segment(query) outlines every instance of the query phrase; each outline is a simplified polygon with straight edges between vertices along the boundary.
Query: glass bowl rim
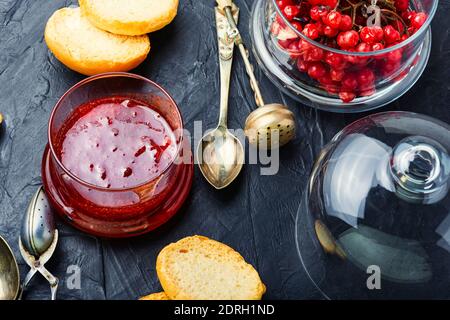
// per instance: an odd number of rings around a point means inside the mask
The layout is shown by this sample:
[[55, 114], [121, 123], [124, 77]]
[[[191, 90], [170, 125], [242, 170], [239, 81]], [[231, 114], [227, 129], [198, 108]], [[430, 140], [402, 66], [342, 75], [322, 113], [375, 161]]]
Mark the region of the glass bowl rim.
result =
[[425, 22], [418, 31], [406, 40], [401, 42], [397, 45], [379, 50], [367, 52], [352, 52], [333, 48], [322, 44], [306, 36], [300, 31], [295, 28], [287, 19], [281, 11], [276, 2], [278, 0], [269, 0], [273, 4], [278, 15], [282, 18], [283, 22], [301, 38], [307, 41], [311, 44], [324, 50], [333, 52], [339, 54], [349, 56], [355, 56], [368, 57], [376, 55], [385, 54], [396, 50], [402, 48], [415, 40], [426, 31], [430, 24], [438, 8], [439, 0], [432, 0], [433, 4]]
[[184, 125], [180, 110], [177, 104], [169, 93], [157, 83], [140, 75], [126, 72], [107, 72], [88, 77], [80, 81], [67, 90], [59, 99], [55, 105], [51, 113], [48, 124], [48, 133], [47, 131], [50, 152], [52, 157], [60, 168], [71, 178], [75, 180], [78, 183], [92, 189], [107, 192], [122, 192], [135, 190], [144, 187], [157, 179], [167, 172], [173, 165], [177, 159], [178, 159], [184, 143], [184, 136], [182, 133], [177, 144], [176, 156], [172, 159], [158, 176], [139, 184], [131, 187], [121, 188], [108, 188], [95, 185], [87, 182], [78, 177], [65, 167], [59, 159], [53, 146], [51, 135], [51, 130], [56, 112], [62, 104], [62, 103], [68, 95], [72, 93], [82, 86], [100, 79], [118, 77], [131, 78], [145, 82], [150, 85], [155, 87], [159, 91], [165, 95], [174, 106], [181, 125], [181, 130], [183, 130]]

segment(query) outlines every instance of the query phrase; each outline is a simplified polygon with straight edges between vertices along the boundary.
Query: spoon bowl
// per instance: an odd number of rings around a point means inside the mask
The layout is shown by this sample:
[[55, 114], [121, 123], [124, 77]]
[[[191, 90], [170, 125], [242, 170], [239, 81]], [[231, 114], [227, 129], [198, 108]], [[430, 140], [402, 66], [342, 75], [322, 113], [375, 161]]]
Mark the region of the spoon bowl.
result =
[[226, 187], [234, 181], [239, 174], [243, 166], [244, 160], [244, 149], [239, 139], [235, 136], [231, 134], [227, 128], [220, 126], [203, 137], [199, 145], [197, 153], [199, 161], [199, 168], [206, 179], [211, 185], [217, 189], [221, 189]]
[[54, 217], [46, 195], [42, 186], [37, 191], [29, 205], [22, 224], [21, 237], [22, 242], [26, 250], [35, 257], [37, 258], [46, 252], [52, 243], [54, 238], [55, 230]]
[[0, 300], [14, 300], [18, 297], [20, 289], [20, 278], [18, 266], [15, 258], [13, 253], [11, 249], [5, 240], [0, 236]]

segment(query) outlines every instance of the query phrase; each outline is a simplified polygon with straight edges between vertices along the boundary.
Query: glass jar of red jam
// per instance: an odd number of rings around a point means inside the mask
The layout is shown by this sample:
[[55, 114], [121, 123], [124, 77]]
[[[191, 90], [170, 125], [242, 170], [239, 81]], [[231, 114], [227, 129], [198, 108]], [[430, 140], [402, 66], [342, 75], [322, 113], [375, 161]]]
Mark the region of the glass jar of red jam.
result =
[[192, 184], [193, 170], [192, 154], [183, 137], [183, 122], [177, 105], [167, 92], [152, 81], [137, 75], [125, 73], [110, 73], [87, 78], [70, 89], [57, 103], [50, 117], [48, 133], [49, 143], [45, 150], [42, 165], [42, 173], [45, 189], [52, 205], [61, 216], [75, 227], [92, 234], [107, 237], [130, 237], [148, 232], [162, 225], [175, 215], [187, 197]]

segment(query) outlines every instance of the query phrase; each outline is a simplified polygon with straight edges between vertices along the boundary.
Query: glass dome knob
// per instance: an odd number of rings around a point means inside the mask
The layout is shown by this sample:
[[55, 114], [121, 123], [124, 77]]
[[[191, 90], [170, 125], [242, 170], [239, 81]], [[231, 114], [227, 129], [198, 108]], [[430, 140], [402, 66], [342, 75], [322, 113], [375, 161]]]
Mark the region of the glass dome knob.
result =
[[429, 204], [436, 203], [446, 196], [448, 189], [450, 170], [450, 159], [444, 147], [434, 140], [420, 136], [413, 136], [400, 141], [394, 149], [392, 155], [390, 162], [390, 170], [393, 176], [397, 186], [397, 193], [402, 198], [411, 202], [416, 202]]

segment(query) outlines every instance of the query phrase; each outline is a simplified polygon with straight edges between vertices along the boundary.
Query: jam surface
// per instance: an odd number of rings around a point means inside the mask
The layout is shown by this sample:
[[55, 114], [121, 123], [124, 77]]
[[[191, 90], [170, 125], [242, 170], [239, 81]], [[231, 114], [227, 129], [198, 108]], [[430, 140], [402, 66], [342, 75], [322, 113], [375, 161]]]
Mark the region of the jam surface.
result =
[[170, 126], [162, 116], [144, 103], [127, 98], [119, 97], [113, 97], [92, 101], [77, 108], [65, 123], [57, 137], [55, 145], [58, 156], [65, 168], [80, 179], [88, 183], [99, 187], [115, 189], [133, 188], [149, 181], [159, 176], [175, 157], [177, 151], [175, 135]]

